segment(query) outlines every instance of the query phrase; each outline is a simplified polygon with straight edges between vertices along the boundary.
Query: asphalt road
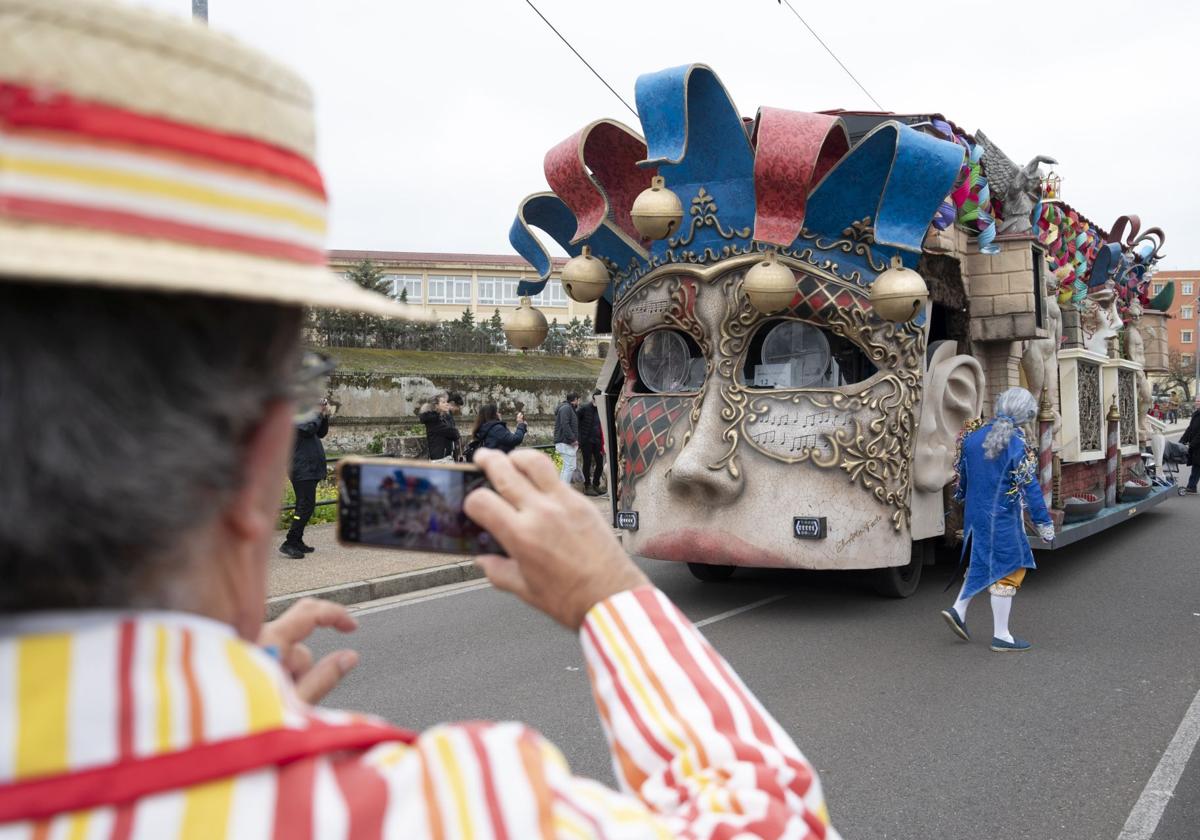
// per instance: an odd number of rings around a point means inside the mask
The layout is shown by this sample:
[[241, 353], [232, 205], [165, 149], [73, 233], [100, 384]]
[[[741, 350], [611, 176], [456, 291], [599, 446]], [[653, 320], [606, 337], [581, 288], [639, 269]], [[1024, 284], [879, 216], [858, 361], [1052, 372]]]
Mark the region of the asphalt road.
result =
[[[853, 575], [741, 570], [727, 583], [701, 584], [679, 565], [646, 562], [651, 578], [694, 620], [704, 620], [778, 595], [782, 598], [713, 622], [703, 629], [821, 771], [834, 821], [846, 838], [1116, 839], [1200, 688], [1200, 497], [1176, 498], [1122, 526], [1057, 552], [1039, 554], [1040, 571], [1030, 575], [1013, 608], [1012, 629], [1036, 645], [1028, 654], [990, 653], [991, 617], [986, 596], [973, 601], [967, 620], [975, 641], [957, 642], [937, 613], [953, 599], [944, 590], [950, 567], [928, 568], [919, 592], [908, 600], [882, 600]], [[329, 699], [330, 705], [374, 712], [413, 729], [453, 719], [521, 719], [560, 745], [576, 772], [612, 781], [607, 751], [592, 702], [578, 644], [574, 637], [505, 594], [478, 585], [452, 594], [364, 614], [356, 642], [364, 663]], [[1200, 839], [1200, 754], [1195, 751], [1158, 826], [1153, 840]]]

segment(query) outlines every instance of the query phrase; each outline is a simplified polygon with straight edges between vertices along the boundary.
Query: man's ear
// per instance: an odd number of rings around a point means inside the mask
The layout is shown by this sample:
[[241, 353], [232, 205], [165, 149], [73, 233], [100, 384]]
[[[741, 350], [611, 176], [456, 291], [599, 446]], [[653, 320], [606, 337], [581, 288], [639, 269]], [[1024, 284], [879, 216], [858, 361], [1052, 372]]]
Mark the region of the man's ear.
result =
[[273, 531], [279, 514], [279, 504], [293, 446], [294, 429], [292, 403], [284, 401], [270, 403], [260, 421], [243, 445], [240, 481], [235, 495], [226, 509], [227, 525], [242, 539], [261, 539], [263, 529]]
[[285, 401], [270, 403], [262, 417], [243, 444], [237, 486], [220, 517], [220, 532], [215, 542], [216, 553], [212, 560], [220, 567], [220, 617], [234, 627], [242, 638], [252, 640], [257, 637], [263, 618], [263, 604], [266, 598], [267, 558], [279, 512], [280, 499], [293, 445], [293, 403]]
[[968, 421], [979, 416], [982, 409], [985, 387], [984, 373], [978, 361], [971, 356], [957, 355], [957, 342], [941, 341], [930, 347], [915, 451], [914, 480], [916, 489], [925, 492], [939, 492], [953, 477], [955, 450], [958, 433]]

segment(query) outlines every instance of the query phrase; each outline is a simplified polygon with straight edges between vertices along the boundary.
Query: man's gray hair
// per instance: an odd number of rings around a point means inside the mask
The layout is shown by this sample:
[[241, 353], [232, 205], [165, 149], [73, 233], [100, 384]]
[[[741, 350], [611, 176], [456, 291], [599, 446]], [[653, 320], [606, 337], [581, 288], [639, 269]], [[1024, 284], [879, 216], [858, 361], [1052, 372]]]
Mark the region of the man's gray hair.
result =
[[44, 609], [163, 606], [164, 594], [189, 559], [184, 546], [191, 533], [212, 520], [239, 485], [243, 446], [271, 400], [281, 398], [299, 362], [301, 311], [297, 308], [184, 295], [166, 295], [59, 286], [0, 283], [0, 448], [5, 464], [0, 504], [0, 613]]
[[994, 459], [1007, 449], [1015, 428], [1033, 420], [1038, 410], [1037, 401], [1027, 389], [1015, 387], [1006, 390], [997, 398], [995, 409], [995, 418], [992, 426], [984, 440], [983, 447], [985, 455], [988, 459]]

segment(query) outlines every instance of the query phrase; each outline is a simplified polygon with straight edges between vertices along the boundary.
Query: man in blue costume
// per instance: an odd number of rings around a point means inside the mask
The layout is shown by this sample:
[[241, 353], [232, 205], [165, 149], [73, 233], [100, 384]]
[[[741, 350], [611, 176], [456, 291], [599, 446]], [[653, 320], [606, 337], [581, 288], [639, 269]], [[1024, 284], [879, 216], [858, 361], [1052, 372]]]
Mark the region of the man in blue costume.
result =
[[970, 641], [965, 621], [967, 607], [972, 597], [986, 588], [990, 590], [994, 627], [991, 649], [998, 652], [1029, 650], [1030, 642], [1012, 636], [1007, 625], [1013, 599], [1028, 569], [1036, 568], [1023, 523], [1022, 498], [1043, 541], [1052, 542], [1056, 533], [1037, 481], [1037, 458], [1026, 442], [1021, 426], [1034, 419], [1039, 406], [1031, 393], [1023, 388], [1010, 388], [997, 399], [995, 417], [962, 435], [956, 467], [958, 480], [955, 498], [964, 504], [964, 554], [969, 553], [969, 565], [964, 583], [954, 605], [941, 613], [952, 630], [963, 640]]

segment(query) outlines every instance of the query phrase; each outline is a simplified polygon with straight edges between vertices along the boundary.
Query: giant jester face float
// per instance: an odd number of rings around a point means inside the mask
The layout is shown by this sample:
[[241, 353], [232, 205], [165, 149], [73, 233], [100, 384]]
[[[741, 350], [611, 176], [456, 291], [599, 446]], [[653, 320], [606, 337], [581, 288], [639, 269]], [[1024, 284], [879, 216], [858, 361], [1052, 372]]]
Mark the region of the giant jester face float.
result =
[[[951, 188], [962, 159], [962, 149], [895, 122], [882, 122], [854, 144], [838, 117], [763, 108], [753, 121], [742, 119], [713, 71], [697, 64], [643, 76], [637, 82], [637, 101], [646, 139], [612, 120], [593, 123], [549, 152], [544, 165], [552, 191], [525, 199], [510, 234], [513, 245], [547, 278], [552, 262], [530, 227], [542, 228], [573, 256], [587, 244], [612, 275], [601, 310], [610, 312], [618, 363], [609, 390], [615, 429], [617, 511], [637, 511], [640, 520], [625, 545], [633, 553], [663, 559], [738, 565], [825, 568], [873, 567], [908, 563], [916, 497], [937, 499], [927, 518], [941, 526], [941, 487], [949, 480], [955, 433], [978, 409], [983, 377], [977, 363], [947, 347], [926, 349], [926, 317], [915, 293], [899, 320], [880, 292], [916, 265], [929, 221]], [[677, 224], [659, 224], [663, 239], [644, 239], [630, 210], [655, 175], [680, 201], [683, 215]], [[524, 284], [522, 295], [540, 290], [536, 282]], [[824, 518], [824, 533], [806, 519]]]

